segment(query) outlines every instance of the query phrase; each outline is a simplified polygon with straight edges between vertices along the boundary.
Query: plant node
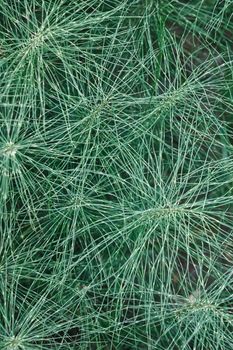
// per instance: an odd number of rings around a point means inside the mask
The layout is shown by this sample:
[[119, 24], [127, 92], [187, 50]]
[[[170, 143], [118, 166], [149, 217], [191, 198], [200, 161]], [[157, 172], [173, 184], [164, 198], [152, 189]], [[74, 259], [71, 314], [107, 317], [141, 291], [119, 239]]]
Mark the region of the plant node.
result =
[[6, 144], [2, 151], [4, 152], [2, 153], [6, 156], [13, 157], [15, 157], [18, 147], [17, 145], [12, 142], [10, 142]]

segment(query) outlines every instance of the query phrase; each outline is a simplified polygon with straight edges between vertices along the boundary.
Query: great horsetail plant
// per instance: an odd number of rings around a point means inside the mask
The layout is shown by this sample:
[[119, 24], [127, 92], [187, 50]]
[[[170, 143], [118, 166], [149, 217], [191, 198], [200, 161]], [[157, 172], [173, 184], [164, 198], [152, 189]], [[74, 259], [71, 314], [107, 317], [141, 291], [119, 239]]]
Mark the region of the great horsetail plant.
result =
[[233, 52], [233, 0], [0, 0], [0, 299], [0, 350], [233, 350]]

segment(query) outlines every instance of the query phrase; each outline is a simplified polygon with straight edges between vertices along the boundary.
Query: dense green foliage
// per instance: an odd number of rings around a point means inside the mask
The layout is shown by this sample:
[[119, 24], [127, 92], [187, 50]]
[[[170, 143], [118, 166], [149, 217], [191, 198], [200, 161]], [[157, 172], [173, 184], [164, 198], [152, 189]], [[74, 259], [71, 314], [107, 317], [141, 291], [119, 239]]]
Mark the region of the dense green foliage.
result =
[[0, 0], [0, 297], [0, 349], [7, 350], [228, 350], [233, 348], [233, 55], [233, 0]]

